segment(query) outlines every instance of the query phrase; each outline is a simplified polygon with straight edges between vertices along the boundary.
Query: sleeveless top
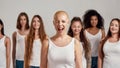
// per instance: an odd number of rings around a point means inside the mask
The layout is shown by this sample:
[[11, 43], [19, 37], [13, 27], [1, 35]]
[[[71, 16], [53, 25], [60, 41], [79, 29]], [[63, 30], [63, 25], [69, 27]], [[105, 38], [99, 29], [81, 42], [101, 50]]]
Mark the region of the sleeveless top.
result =
[[40, 67], [40, 63], [41, 59], [40, 61], [41, 55], [41, 45], [42, 47], [40, 40], [41, 39], [36, 39], [35, 41], [34, 39], [32, 52], [30, 63], [30, 66], [36, 66]]
[[119, 41], [112, 43], [114, 42], [109, 42], [109, 40], [107, 40], [103, 47], [104, 56], [103, 63], [103, 68], [120, 68], [120, 63], [119, 65], [120, 61], [120, 38]]
[[6, 68], [6, 53], [5, 40], [6, 36], [4, 36], [4, 37], [0, 39], [0, 68]]
[[75, 56], [74, 51], [75, 53], [74, 46], [74, 42], [75, 44], [74, 39], [73, 37], [72, 40], [68, 45], [62, 47], [56, 46], [49, 38], [49, 43], [48, 56], [48, 68], [75, 68]]
[[24, 57], [25, 49], [25, 35], [20, 35], [17, 30], [16, 39], [16, 60], [20, 60], [24, 61]]
[[102, 32], [100, 28], [98, 33], [94, 35], [90, 34], [87, 30], [85, 30], [86, 34], [86, 36], [89, 40], [91, 45], [92, 57], [97, 57], [98, 55], [98, 47], [100, 43], [102, 36]]

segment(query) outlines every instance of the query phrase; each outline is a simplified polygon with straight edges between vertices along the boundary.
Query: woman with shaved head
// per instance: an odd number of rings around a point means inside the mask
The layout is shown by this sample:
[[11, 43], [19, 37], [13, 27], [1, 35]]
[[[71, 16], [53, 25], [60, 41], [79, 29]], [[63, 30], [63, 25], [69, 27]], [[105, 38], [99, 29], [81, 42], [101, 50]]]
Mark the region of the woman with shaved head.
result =
[[64, 11], [57, 11], [54, 16], [54, 18], [53, 23], [56, 30], [56, 34], [52, 37], [48, 39], [44, 40], [42, 48], [41, 59], [41, 65], [40, 65], [41, 67], [39, 68], [82, 68], [82, 64], [81, 61], [82, 63], [81, 59], [82, 55], [79, 41], [74, 38], [73, 38], [68, 35], [67, 34], [67, 27], [69, 24], [69, 18], [68, 14]]

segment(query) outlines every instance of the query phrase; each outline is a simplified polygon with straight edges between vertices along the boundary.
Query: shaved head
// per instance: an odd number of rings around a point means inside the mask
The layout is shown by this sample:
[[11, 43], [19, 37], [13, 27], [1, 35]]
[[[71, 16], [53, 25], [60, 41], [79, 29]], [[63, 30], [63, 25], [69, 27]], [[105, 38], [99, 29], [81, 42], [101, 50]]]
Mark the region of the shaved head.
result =
[[67, 13], [68, 12], [62, 11], [57, 11], [54, 15], [54, 19], [55, 21], [57, 17], [63, 15], [67, 17], [69, 20], [69, 17]]

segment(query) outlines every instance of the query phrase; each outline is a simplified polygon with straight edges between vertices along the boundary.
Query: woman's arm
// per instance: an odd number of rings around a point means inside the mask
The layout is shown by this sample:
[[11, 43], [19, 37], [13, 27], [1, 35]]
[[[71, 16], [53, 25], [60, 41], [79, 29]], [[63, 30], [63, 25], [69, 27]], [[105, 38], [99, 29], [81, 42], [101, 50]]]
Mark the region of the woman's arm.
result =
[[103, 68], [103, 57], [104, 59], [102, 51], [102, 46], [100, 42], [99, 48], [98, 51], [99, 49], [98, 53], [99, 51], [98, 56], [98, 68]]
[[87, 67], [87, 68], [91, 68], [91, 47], [89, 39], [86, 37], [86, 33], [84, 29], [84, 35], [87, 40], [87, 41], [89, 45], [87, 45], [89, 48], [89, 53], [88, 51], [86, 59]]
[[105, 31], [106, 30], [102, 29], [102, 41], [105, 37]]
[[6, 47], [6, 68], [10, 68], [10, 62], [11, 50], [11, 43], [10, 38], [6, 37], [5, 41]]
[[16, 32], [14, 32], [12, 36], [13, 47], [12, 45], [13, 49], [12, 47], [12, 56], [13, 64], [13, 68], [15, 68], [15, 60], [16, 56], [15, 58], [16, 52]]
[[42, 43], [41, 56], [41, 61], [40, 68], [47, 68], [47, 64], [48, 60], [47, 62], [48, 49], [48, 39], [45, 39]]
[[87, 59], [86, 58], [87, 64], [87, 68], [91, 68], [91, 51], [89, 51]]
[[79, 47], [83, 45], [80, 45], [80, 42], [79, 41], [75, 39], [75, 68], [82, 68], [82, 48]]

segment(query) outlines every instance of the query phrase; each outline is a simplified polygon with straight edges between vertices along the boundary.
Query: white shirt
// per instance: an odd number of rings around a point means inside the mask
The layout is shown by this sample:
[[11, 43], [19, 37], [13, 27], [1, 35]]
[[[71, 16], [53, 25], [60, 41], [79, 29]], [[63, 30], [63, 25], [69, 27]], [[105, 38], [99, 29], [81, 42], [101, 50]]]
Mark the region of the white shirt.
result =
[[107, 40], [103, 47], [104, 57], [103, 64], [103, 68], [120, 68], [120, 40], [117, 42], [111, 43], [113, 42], [109, 42], [109, 40]]
[[6, 68], [6, 53], [5, 40], [6, 36], [4, 36], [4, 37], [0, 39], [0, 68]]
[[25, 48], [25, 35], [20, 35], [17, 30], [16, 39], [16, 60], [22, 60], [23, 62], [24, 58]]
[[74, 47], [74, 37], [71, 42], [67, 45], [63, 47], [56, 46], [49, 38], [49, 43], [48, 56], [48, 68], [75, 68], [75, 57], [74, 50], [75, 52]]
[[40, 63], [41, 59], [40, 61], [41, 55], [41, 45], [42, 47], [40, 40], [41, 39], [36, 39], [38, 40], [34, 40], [33, 44], [32, 55], [30, 63], [30, 66], [36, 66], [40, 67]]
[[102, 37], [102, 33], [101, 28], [98, 33], [94, 35], [90, 34], [87, 30], [85, 30], [86, 34], [86, 36], [89, 40], [91, 45], [92, 57], [97, 57], [98, 55], [98, 47], [100, 43]]

